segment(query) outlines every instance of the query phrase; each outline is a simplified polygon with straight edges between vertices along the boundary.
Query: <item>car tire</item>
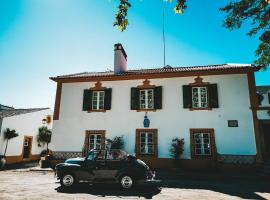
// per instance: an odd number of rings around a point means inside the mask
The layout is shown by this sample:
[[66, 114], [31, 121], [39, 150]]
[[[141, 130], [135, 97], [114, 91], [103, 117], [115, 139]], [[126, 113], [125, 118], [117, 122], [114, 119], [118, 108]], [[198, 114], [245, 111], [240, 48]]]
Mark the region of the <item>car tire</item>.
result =
[[75, 174], [69, 173], [65, 173], [65, 175], [64, 173], [62, 177], [61, 175], [60, 182], [61, 186], [65, 188], [71, 188], [75, 186], [76, 184], [76, 179], [74, 175]]
[[121, 188], [127, 190], [132, 189], [130, 188], [134, 187], [134, 178], [132, 176], [128, 175], [122, 175], [119, 180]]

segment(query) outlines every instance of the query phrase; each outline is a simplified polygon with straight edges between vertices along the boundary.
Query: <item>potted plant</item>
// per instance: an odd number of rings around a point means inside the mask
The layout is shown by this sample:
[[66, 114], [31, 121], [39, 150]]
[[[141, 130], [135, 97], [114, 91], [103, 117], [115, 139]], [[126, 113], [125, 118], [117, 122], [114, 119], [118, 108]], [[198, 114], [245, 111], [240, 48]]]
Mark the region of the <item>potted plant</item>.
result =
[[4, 153], [4, 155], [0, 155], [0, 169], [4, 168], [4, 167], [6, 163], [6, 155], [8, 144], [10, 139], [17, 137], [19, 134], [14, 130], [10, 130], [8, 127], [4, 132], [4, 137], [7, 141]]
[[184, 140], [182, 137], [181, 139], [176, 137], [177, 138], [173, 138], [172, 141], [170, 149], [171, 155], [174, 159], [174, 164], [177, 168], [178, 166], [178, 164], [181, 157], [184, 151]]
[[107, 139], [107, 144], [110, 149], [123, 149], [124, 145], [124, 141], [123, 136], [116, 136], [111, 140], [112, 139]]
[[51, 141], [51, 137], [52, 133], [51, 130], [50, 130], [45, 126], [43, 126], [39, 128], [39, 132], [37, 136], [38, 145], [41, 146], [40, 143], [44, 144], [42, 145], [46, 144], [46, 149], [45, 156], [41, 157], [41, 163], [40, 161], [41, 168], [44, 168], [49, 167], [49, 161], [48, 161], [50, 156], [49, 154], [49, 150], [48, 146]]

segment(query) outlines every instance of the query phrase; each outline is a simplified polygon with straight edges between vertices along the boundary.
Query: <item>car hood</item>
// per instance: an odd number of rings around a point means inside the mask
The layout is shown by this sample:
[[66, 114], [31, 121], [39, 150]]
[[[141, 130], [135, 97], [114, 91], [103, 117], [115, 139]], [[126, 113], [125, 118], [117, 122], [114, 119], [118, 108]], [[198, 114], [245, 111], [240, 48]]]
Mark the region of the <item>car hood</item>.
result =
[[72, 164], [76, 164], [80, 165], [84, 162], [85, 158], [82, 158], [79, 157], [75, 158], [71, 158], [66, 160], [65, 163]]

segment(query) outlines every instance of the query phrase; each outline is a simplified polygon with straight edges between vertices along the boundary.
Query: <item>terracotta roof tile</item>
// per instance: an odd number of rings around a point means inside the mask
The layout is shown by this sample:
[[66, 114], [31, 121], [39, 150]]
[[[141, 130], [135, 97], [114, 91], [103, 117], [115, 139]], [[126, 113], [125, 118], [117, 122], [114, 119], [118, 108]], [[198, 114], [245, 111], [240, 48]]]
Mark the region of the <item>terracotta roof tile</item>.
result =
[[174, 67], [168, 66], [160, 68], [140, 69], [129, 70], [123, 73], [119, 74], [114, 74], [114, 71], [96, 72], [87, 72], [79, 73], [64, 75], [53, 77], [50, 78], [53, 80], [61, 79], [76, 78], [99, 77], [116, 76], [125, 76], [134, 75], [147, 74], [168, 73], [182, 72], [201, 71], [222, 70], [240, 69], [255, 68], [253, 65], [247, 64], [220, 64], [218, 65], [214, 65], [198, 66], [178, 67]]

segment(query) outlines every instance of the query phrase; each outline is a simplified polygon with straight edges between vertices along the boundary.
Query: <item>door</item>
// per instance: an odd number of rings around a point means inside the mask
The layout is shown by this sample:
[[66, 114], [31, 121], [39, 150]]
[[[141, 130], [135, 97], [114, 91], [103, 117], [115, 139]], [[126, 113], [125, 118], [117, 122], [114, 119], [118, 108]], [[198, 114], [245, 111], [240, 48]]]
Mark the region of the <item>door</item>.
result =
[[264, 151], [263, 152], [265, 161], [266, 160], [270, 160], [270, 121], [265, 121], [261, 123], [262, 132], [264, 144], [263, 147]]
[[23, 159], [29, 159], [31, 151], [32, 143], [32, 138], [30, 137], [24, 137], [23, 148]]

